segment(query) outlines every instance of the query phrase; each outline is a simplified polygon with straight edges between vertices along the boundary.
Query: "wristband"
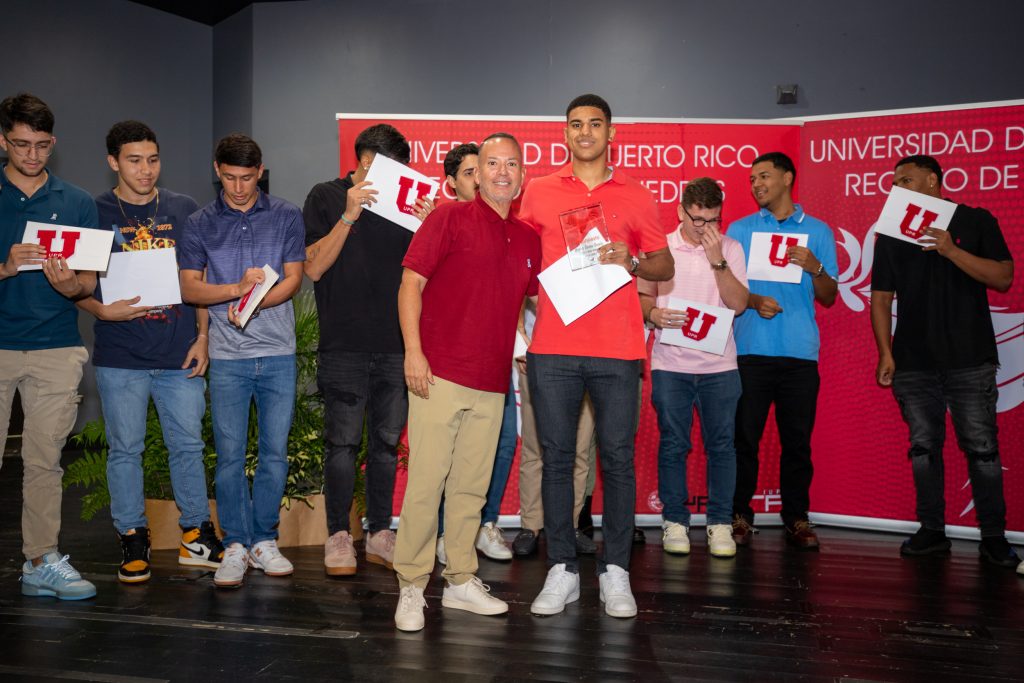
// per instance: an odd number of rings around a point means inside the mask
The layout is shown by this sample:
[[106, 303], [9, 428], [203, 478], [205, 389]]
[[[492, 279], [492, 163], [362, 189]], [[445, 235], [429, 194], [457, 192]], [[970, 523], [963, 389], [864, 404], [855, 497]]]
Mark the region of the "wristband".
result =
[[342, 214], [339, 220], [343, 223], [351, 227], [354, 225], [354, 221], [349, 221], [349, 220], [345, 218], [344, 214]]

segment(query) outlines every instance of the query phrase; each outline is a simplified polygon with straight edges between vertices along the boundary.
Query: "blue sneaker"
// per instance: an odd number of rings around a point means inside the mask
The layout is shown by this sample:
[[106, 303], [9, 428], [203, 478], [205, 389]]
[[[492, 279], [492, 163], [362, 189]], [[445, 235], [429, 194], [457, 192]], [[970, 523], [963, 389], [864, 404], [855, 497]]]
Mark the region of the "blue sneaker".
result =
[[41, 596], [56, 597], [63, 600], [79, 600], [91, 598], [96, 595], [96, 588], [92, 583], [82, 578], [78, 571], [73, 568], [68, 561], [69, 555], [61, 556], [54, 551], [43, 556], [44, 563], [35, 567], [30, 560], [24, 564], [21, 580], [22, 594], [26, 596]]

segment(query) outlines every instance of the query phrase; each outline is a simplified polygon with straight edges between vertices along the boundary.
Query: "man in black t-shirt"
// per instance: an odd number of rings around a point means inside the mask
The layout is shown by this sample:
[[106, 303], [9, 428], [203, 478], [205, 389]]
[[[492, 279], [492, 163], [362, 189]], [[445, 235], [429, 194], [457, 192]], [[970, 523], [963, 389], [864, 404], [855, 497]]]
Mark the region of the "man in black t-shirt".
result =
[[[879, 355], [876, 378], [879, 385], [892, 388], [910, 432], [909, 454], [916, 488], [919, 530], [900, 547], [903, 555], [946, 554], [952, 546], [945, 534], [943, 443], [945, 439], [945, 414], [949, 410], [960, 448], [964, 450], [981, 537], [980, 557], [997, 566], [1015, 568], [1020, 560], [1005, 538], [1005, 505], [996, 420], [998, 357], [986, 290], [1008, 291], [1013, 281], [1013, 260], [995, 218], [983, 209], [958, 205], [947, 230], [927, 228], [918, 245], [882, 235], [876, 237], [873, 265], [871, 319]], [[933, 157], [918, 155], [901, 159], [895, 166], [894, 185], [941, 199], [942, 169]], [[892, 303], [899, 296], [897, 328], [891, 339]]]
[[[356, 559], [350, 532], [349, 513], [353, 496], [356, 461], [365, 422], [367, 437], [365, 493], [369, 532], [365, 544], [366, 560], [392, 568], [395, 533], [390, 529], [398, 442], [409, 412], [404, 372], [404, 347], [398, 319], [397, 297], [402, 275], [402, 260], [414, 233], [364, 208], [377, 201], [377, 192], [364, 177], [377, 153], [407, 165], [411, 147], [397, 129], [384, 123], [365, 129], [354, 142], [358, 167], [346, 176], [315, 185], [305, 201], [303, 216], [306, 227], [307, 260], [304, 265], [305, 274], [313, 281], [320, 325], [318, 384], [325, 401], [325, 452], [324, 475], [328, 539], [325, 545], [325, 569], [328, 575], [350, 575], [356, 573]], [[421, 219], [432, 205], [420, 202], [416, 213]]]
[[[78, 301], [78, 306], [96, 317], [93, 361], [109, 447], [107, 474], [113, 522], [120, 537], [123, 556], [117, 577], [125, 584], [149, 580], [149, 530], [145, 514], [142, 458], [147, 426], [147, 411], [151, 397], [158, 413], [168, 455], [171, 484], [179, 511], [182, 534], [178, 562], [187, 566], [218, 568], [224, 551], [210, 518], [203, 454], [202, 420], [206, 407], [204, 374], [208, 366], [207, 310], [189, 305], [139, 306], [140, 297], [112, 301], [102, 295], [102, 280], [94, 296]], [[181, 238], [187, 217], [199, 207], [193, 199], [156, 186], [161, 169], [158, 143], [154, 131], [139, 121], [116, 122], [107, 135], [108, 164], [117, 175], [117, 187], [96, 197], [100, 227], [114, 231], [113, 253], [173, 249]]]

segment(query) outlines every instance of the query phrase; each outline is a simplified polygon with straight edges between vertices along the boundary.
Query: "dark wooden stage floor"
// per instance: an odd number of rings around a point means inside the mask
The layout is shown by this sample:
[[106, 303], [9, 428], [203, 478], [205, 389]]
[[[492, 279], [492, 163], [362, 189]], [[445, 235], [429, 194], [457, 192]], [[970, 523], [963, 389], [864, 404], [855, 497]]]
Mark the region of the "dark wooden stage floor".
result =
[[1022, 680], [1024, 672], [1024, 581], [1013, 572], [980, 565], [975, 544], [955, 540], [952, 558], [909, 561], [898, 557], [898, 536], [818, 527], [824, 550], [807, 554], [787, 549], [780, 529], [766, 529], [733, 560], [710, 559], [698, 528], [691, 557], [664, 555], [655, 529], [633, 555], [632, 580], [641, 614], [634, 621], [608, 618], [600, 608], [593, 559], [583, 560], [583, 597], [560, 616], [541, 618], [529, 615], [529, 605], [546, 576], [543, 558], [533, 557], [503, 564], [481, 559], [480, 576], [497, 595], [512, 602], [509, 616], [486, 617], [440, 608], [441, 579], [429, 586], [426, 630], [415, 634], [397, 633], [392, 621], [397, 589], [392, 573], [379, 566], [363, 564], [356, 578], [329, 581], [322, 572], [322, 548], [286, 549], [296, 568], [294, 576], [278, 580], [250, 573], [242, 590], [215, 590], [211, 574], [179, 569], [174, 551], [154, 552], [153, 579], [143, 586], [123, 586], [115, 579], [120, 552], [107, 516], [87, 524], [79, 521], [77, 495], [66, 495], [62, 549], [100, 591], [96, 599], [77, 603], [20, 595], [20, 458], [6, 458], [0, 474], [0, 681], [92, 680], [117, 682], [266, 680], [271, 681], [630, 681], [734, 680], [741, 681], [969, 681]]

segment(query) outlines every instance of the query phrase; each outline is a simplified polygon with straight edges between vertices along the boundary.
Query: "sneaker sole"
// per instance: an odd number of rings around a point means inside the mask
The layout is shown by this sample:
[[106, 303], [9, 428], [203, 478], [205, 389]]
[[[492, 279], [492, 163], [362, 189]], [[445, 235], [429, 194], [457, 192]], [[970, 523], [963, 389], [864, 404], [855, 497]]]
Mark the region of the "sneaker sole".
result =
[[580, 596], [579, 588], [577, 587], [574, 591], [570, 593], [562, 604], [556, 608], [535, 607], [535, 604], [531, 604], [530, 612], [535, 615], [545, 616], [549, 616], [561, 613], [568, 604], [578, 601]]
[[121, 583], [129, 584], [142, 583], [148, 581], [151, 577], [151, 573], [147, 572], [146, 574], [142, 575], [127, 576], [127, 575], [118, 574], [118, 578]]
[[446, 608], [457, 609], [462, 610], [481, 615], [490, 616], [505, 614], [509, 611], [509, 606], [505, 604], [491, 608], [485, 608], [475, 603], [468, 602], [452, 598], [442, 597], [442, 606]]
[[384, 566], [389, 569], [393, 569], [393, 563], [389, 562], [384, 558], [378, 555], [374, 554], [366, 553], [366, 559], [368, 562]]
[[426, 621], [420, 623], [414, 624], [400, 624], [396, 619], [395, 625], [396, 629], [405, 632], [417, 632], [423, 629]]
[[227, 581], [219, 581], [214, 578], [214, 585], [219, 588], [239, 588], [243, 585], [244, 579], [235, 580]]
[[94, 590], [90, 593], [79, 595], [60, 594], [53, 590], [22, 584], [22, 595], [30, 597], [53, 597], [61, 600], [72, 601], [83, 600], [92, 598], [96, 596], [96, 591]]
[[220, 562], [216, 562], [209, 560], [197, 558], [186, 558], [179, 555], [178, 564], [183, 566], [198, 567], [202, 567], [216, 569], [220, 567]]
[[276, 572], [269, 571], [262, 568], [258, 566], [250, 568], [258, 570], [262, 572], [267, 576], [274, 577], [283, 577], [291, 575], [294, 573], [294, 568], [287, 570], [280, 571]]
[[735, 557], [736, 553], [736, 549], [734, 548], [730, 550], [709, 550], [710, 555], [714, 557], [721, 558], [725, 559]]
[[900, 555], [905, 556], [916, 557], [932, 555], [949, 555], [951, 552], [951, 541], [948, 540], [919, 550], [911, 548], [907, 546], [901, 545], [900, 550]]
[[348, 576], [355, 575], [357, 571], [357, 566], [325, 566], [325, 573], [330, 576]]
[[664, 552], [674, 555], [687, 555], [691, 553], [691, 548], [686, 546], [685, 550], [678, 546], [674, 547], [667, 546], [663, 546]]
[[513, 554], [510, 550], [507, 555], [498, 555], [492, 554], [478, 547], [476, 549], [485, 557], [491, 560], [498, 561], [509, 561], [513, 558]]
[[1004, 560], [997, 559], [989, 553], [985, 552], [979, 552], [979, 557], [981, 561], [997, 567], [1014, 570], [1019, 566], [1021, 560], [1008, 558]]

